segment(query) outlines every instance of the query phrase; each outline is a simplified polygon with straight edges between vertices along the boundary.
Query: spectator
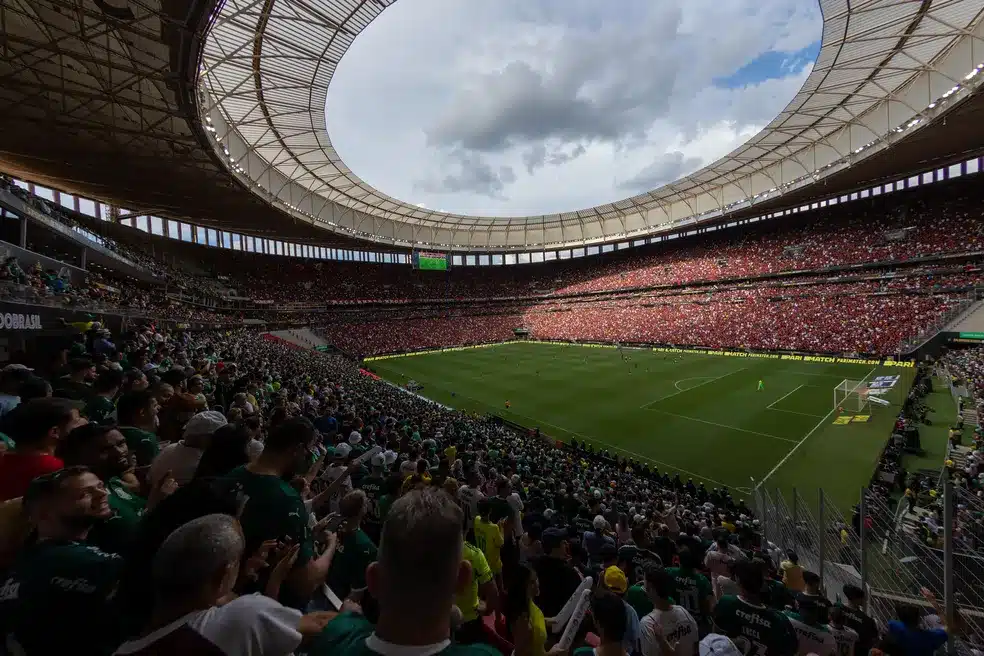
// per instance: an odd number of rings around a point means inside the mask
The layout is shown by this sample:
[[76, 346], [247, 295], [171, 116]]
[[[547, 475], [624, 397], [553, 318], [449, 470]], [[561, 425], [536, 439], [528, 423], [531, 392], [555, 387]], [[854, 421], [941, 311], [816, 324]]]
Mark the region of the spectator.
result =
[[282, 603], [297, 608], [304, 607], [316, 588], [325, 582], [337, 544], [337, 536], [329, 533], [325, 539], [326, 548], [320, 556], [315, 553], [314, 537], [308, 529], [308, 513], [301, 495], [285, 481], [305, 473], [308, 468], [308, 458], [315, 444], [315, 432], [312, 424], [305, 418], [292, 418], [277, 426], [268, 437], [263, 453], [257, 460], [231, 471], [225, 478], [238, 487], [241, 494], [247, 499], [240, 518], [248, 552], [253, 553], [266, 540], [280, 540], [301, 546], [296, 561], [280, 593]]
[[21, 401], [20, 394], [22, 384], [31, 377], [31, 370], [23, 365], [11, 364], [5, 366], [0, 373], [0, 419], [15, 408]]
[[570, 553], [567, 532], [562, 529], [552, 527], [543, 531], [541, 538], [543, 553], [532, 565], [537, 577], [540, 592], [535, 601], [546, 617], [555, 617], [580, 584], [580, 577], [576, 569], [568, 563], [568, 558]]
[[782, 656], [791, 656], [798, 651], [798, 638], [788, 618], [766, 607], [760, 595], [764, 585], [764, 562], [743, 560], [734, 565], [734, 573], [740, 587], [740, 593], [736, 596], [724, 596], [718, 602], [714, 611], [714, 623], [719, 631], [736, 642], [741, 641], [756, 642], [765, 646], [767, 653]]
[[13, 440], [15, 448], [0, 457], [0, 501], [22, 496], [33, 478], [60, 470], [65, 464], [55, 454], [60, 441], [76, 427], [85, 423], [85, 419], [80, 417], [77, 404], [67, 399], [57, 398], [42, 398], [22, 403], [3, 418], [3, 432]]
[[641, 638], [640, 620], [634, 608], [624, 600], [628, 587], [627, 579], [621, 569], [616, 566], [611, 566], [605, 570], [602, 580], [602, 588], [606, 589], [623, 601], [624, 609], [626, 616], [626, 628], [623, 645], [626, 650], [631, 653], [639, 651]]
[[780, 565], [783, 575], [783, 582], [786, 588], [796, 593], [805, 591], [806, 585], [803, 577], [804, 569], [799, 565], [798, 556], [793, 550], [787, 550], [786, 555], [786, 559]]
[[193, 478], [216, 477], [224, 476], [236, 468], [249, 463], [252, 459], [249, 452], [251, 443], [250, 434], [245, 426], [233, 424], [226, 424], [216, 429], [209, 439], [195, 470]]
[[890, 621], [887, 626], [888, 636], [898, 645], [905, 656], [930, 656], [946, 643], [948, 639], [947, 627], [925, 629], [922, 625], [923, 613], [919, 607], [912, 605], [901, 605], [897, 610], [898, 619]]
[[220, 413], [213, 411], [205, 411], [195, 415], [188, 421], [183, 430], [182, 439], [165, 447], [153, 460], [148, 479], [153, 482], [159, 481], [169, 471], [179, 485], [187, 484], [194, 476], [201, 460], [211, 441], [213, 433], [227, 425], [226, 418]]
[[107, 499], [107, 492], [98, 477], [83, 467], [73, 467], [44, 474], [34, 479], [24, 494], [24, 510], [34, 528], [34, 537], [22, 550], [7, 575], [0, 597], [0, 621], [8, 638], [16, 643], [15, 651], [31, 656], [58, 654], [103, 655], [110, 652], [119, 642], [118, 622], [112, 602], [124, 561], [117, 555], [106, 553], [85, 541], [89, 532], [96, 523], [106, 520], [112, 512]]
[[365, 577], [368, 566], [377, 559], [377, 547], [362, 529], [361, 525], [367, 511], [368, 502], [365, 492], [360, 489], [347, 493], [339, 502], [339, 512], [341, 519], [341, 524], [338, 530], [338, 547], [327, 577], [328, 587], [340, 598], [344, 599], [354, 592], [360, 592], [365, 588], [366, 582]]
[[870, 651], [878, 637], [878, 628], [873, 619], [864, 612], [865, 596], [861, 588], [848, 584], [843, 587], [844, 602], [838, 606], [843, 612], [843, 622], [845, 626], [855, 631], [859, 637], [855, 650], [858, 656], [862, 656]]
[[379, 616], [375, 627], [359, 614], [344, 612], [328, 625], [310, 648], [312, 656], [346, 653], [350, 650], [365, 650], [374, 654], [393, 653], [393, 649], [412, 646], [417, 652], [453, 656], [496, 656], [498, 651], [484, 644], [461, 645], [451, 648], [451, 610], [456, 590], [465, 585], [470, 575], [463, 559], [462, 527], [465, 521], [462, 511], [447, 494], [440, 490], [412, 491], [394, 502], [386, 518], [377, 562], [371, 565], [367, 573], [368, 590], [379, 603]]
[[79, 401], [83, 401], [88, 398], [92, 391], [90, 384], [96, 377], [96, 370], [92, 361], [87, 358], [75, 358], [69, 362], [69, 375], [59, 380], [55, 390], [55, 396]]
[[661, 567], [654, 566], [647, 569], [645, 577], [646, 590], [654, 607], [652, 611], [640, 620], [641, 652], [644, 656], [692, 656], [696, 650], [699, 632], [696, 620], [685, 608], [672, 603], [676, 586], [673, 575]]
[[114, 401], [123, 384], [123, 374], [119, 371], [112, 369], [108, 369], [99, 374], [92, 386], [92, 393], [87, 400], [84, 411], [87, 418], [91, 421], [97, 423], [107, 423], [116, 412]]
[[[237, 656], [241, 654], [262, 654], [266, 656], [287, 656], [295, 651], [305, 637], [317, 635], [334, 614], [317, 613], [305, 616], [261, 594], [242, 595], [220, 606], [220, 601], [228, 598], [239, 576], [244, 554], [244, 538], [235, 518], [222, 514], [211, 514], [191, 521], [178, 528], [165, 540], [155, 558], [153, 566], [155, 603], [149, 633], [122, 645], [114, 652], [120, 656], [149, 656], [159, 654], [184, 654], [209, 653]], [[274, 576], [284, 576], [288, 568], [277, 563], [274, 567]]]
[[134, 456], [137, 467], [148, 467], [160, 451], [160, 446], [156, 435], [159, 405], [153, 393], [146, 390], [126, 392], [120, 398], [117, 404], [117, 414], [120, 431], [126, 439], [129, 451]]

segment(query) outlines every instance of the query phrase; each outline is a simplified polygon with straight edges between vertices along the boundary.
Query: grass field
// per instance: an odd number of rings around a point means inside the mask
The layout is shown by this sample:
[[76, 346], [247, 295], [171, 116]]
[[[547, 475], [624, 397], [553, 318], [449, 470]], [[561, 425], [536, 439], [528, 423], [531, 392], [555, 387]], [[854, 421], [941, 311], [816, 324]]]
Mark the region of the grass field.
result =
[[[458, 409], [494, 414], [556, 438], [585, 440], [618, 453], [650, 462], [660, 468], [716, 486], [725, 485], [746, 497], [758, 483], [788, 493], [795, 487], [807, 499], [815, 499], [821, 486], [842, 511], [848, 512], [871, 476], [913, 375], [912, 369], [854, 364], [839, 364], [626, 350], [627, 361], [614, 349], [535, 343], [510, 343], [487, 348], [426, 354], [370, 362], [371, 368], [389, 381], [402, 385], [412, 378], [423, 386], [422, 395]], [[868, 423], [833, 424], [839, 413], [833, 407], [833, 389], [842, 379], [869, 380], [877, 376], [902, 374], [900, 382], [887, 396], [892, 407], [872, 406]], [[757, 391], [757, 381], [762, 380], [766, 389]]]

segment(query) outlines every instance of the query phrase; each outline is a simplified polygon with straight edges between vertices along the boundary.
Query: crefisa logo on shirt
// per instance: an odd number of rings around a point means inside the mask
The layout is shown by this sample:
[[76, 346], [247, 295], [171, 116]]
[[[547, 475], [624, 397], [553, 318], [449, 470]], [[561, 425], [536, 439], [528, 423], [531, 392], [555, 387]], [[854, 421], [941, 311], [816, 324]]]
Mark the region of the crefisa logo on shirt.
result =
[[12, 578], [8, 578], [0, 588], [0, 601], [9, 601], [18, 599], [19, 589], [19, 583]]
[[19, 330], [42, 330], [43, 328], [40, 315], [36, 314], [2, 313], [0, 316], [0, 329]]

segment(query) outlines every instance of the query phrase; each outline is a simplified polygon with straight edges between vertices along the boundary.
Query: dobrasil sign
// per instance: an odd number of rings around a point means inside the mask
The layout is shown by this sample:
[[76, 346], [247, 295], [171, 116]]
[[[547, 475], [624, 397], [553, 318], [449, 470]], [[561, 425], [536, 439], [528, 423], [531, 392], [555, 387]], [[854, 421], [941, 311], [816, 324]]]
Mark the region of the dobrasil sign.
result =
[[42, 330], [43, 328], [40, 315], [36, 314], [4, 313], [0, 313], [0, 329], [9, 330]]

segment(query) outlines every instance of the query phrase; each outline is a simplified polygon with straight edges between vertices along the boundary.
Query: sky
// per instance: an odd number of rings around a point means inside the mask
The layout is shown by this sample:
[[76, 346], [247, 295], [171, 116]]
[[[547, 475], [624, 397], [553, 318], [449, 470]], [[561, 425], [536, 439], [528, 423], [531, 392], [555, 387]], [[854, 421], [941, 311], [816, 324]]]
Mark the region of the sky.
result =
[[482, 216], [524, 216], [577, 210], [626, 198], [676, 180], [727, 154], [767, 125], [795, 95], [810, 72], [820, 47], [822, 16], [815, 0], [401, 0], [382, 13], [356, 40], [342, 60], [327, 92], [326, 123], [333, 145], [353, 172], [372, 186], [399, 200], [436, 210]]

